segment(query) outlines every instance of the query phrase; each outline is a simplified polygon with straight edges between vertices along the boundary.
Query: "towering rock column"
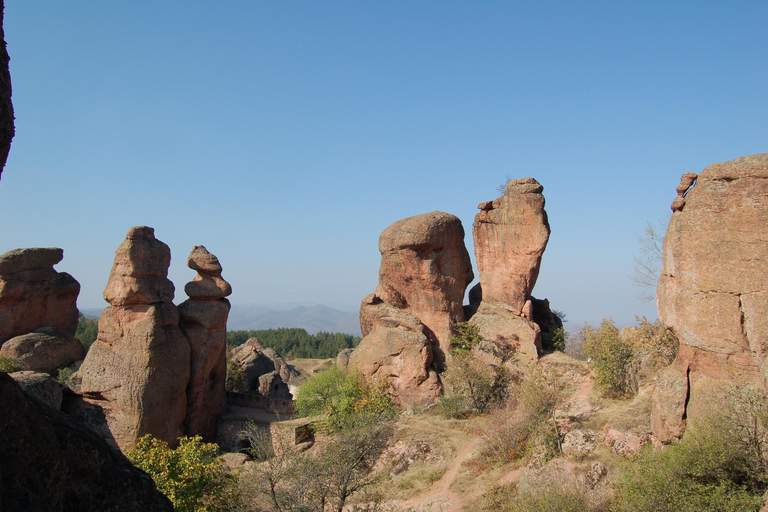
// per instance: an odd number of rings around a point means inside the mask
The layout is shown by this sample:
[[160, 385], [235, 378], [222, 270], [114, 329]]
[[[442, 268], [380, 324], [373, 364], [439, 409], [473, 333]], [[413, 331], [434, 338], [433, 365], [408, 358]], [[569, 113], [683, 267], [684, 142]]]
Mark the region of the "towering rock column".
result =
[[379, 247], [382, 257], [376, 293], [364, 297], [361, 307], [361, 327], [364, 338], [352, 354], [349, 364], [355, 367], [366, 377], [385, 380], [392, 385], [399, 400], [406, 405], [423, 405], [436, 400], [441, 390], [440, 382], [432, 365], [434, 360], [441, 365], [450, 345], [451, 325], [464, 320], [462, 305], [465, 289], [473, 278], [470, 260], [464, 242], [464, 230], [458, 217], [442, 212], [437, 211], [396, 221], [380, 235]]
[[542, 256], [548, 241], [550, 230], [544, 205], [543, 188], [534, 178], [509, 181], [503, 197], [481, 203], [473, 225], [473, 233], [480, 284], [470, 292], [471, 303], [478, 308], [470, 320], [479, 330], [480, 335], [487, 340], [497, 344], [509, 347], [517, 353], [528, 358], [536, 358], [540, 349], [540, 328], [533, 321], [533, 305], [531, 301], [531, 293], [537, 280]]
[[704, 413], [712, 400], [712, 393], [723, 384], [754, 382], [764, 386], [768, 363], [768, 197], [768, 154], [758, 154], [708, 166], [700, 175], [685, 173], [677, 190], [678, 196], [672, 204], [673, 213], [664, 241], [662, 271], [657, 291], [657, 305], [661, 321], [676, 333], [680, 341], [679, 357], [659, 377], [653, 398], [652, 428], [655, 435], [666, 442], [682, 435], [686, 422]]
[[103, 296], [110, 305], [101, 314], [98, 338], [91, 347], [78, 373], [82, 380], [80, 391], [86, 400], [101, 407], [112, 436], [121, 449], [131, 448], [144, 434], [150, 434], [173, 445], [184, 432], [184, 420], [187, 408], [186, 390], [190, 372], [190, 345], [179, 328], [179, 312], [173, 304], [174, 284], [166, 278], [171, 255], [167, 245], [156, 239], [152, 227], [141, 226], [130, 229], [125, 240], [116, 250], [114, 264]]
[[222, 268], [217, 258], [203, 246], [195, 246], [188, 258], [187, 263], [190, 268], [197, 271], [198, 275], [185, 286], [185, 292], [191, 298], [179, 305], [180, 321], [179, 326], [190, 344], [191, 352], [190, 379], [187, 388], [187, 402], [186, 435], [199, 435], [211, 442], [215, 440], [217, 421], [226, 408], [226, 323], [231, 304], [225, 297], [231, 294], [231, 287], [221, 276]]

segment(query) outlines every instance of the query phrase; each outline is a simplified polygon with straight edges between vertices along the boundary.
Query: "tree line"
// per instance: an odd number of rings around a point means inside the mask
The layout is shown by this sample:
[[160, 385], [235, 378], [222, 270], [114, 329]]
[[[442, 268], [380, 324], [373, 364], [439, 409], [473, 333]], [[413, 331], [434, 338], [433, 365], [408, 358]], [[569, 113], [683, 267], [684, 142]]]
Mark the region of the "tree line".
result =
[[361, 342], [361, 337], [343, 333], [335, 333], [322, 331], [312, 335], [302, 328], [279, 328], [277, 329], [255, 330], [235, 330], [227, 332], [227, 343], [234, 347], [238, 346], [246, 342], [251, 337], [257, 338], [262, 346], [273, 348], [285, 358], [313, 358], [322, 359], [336, 357], [341, 350], [355, 347]]

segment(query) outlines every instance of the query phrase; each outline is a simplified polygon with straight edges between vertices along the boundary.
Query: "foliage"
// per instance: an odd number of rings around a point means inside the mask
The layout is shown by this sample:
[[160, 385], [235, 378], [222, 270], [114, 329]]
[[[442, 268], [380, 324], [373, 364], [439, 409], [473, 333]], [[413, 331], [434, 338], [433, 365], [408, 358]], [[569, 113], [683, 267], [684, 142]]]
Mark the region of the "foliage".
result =
[[474, 325], [468, 322], [462, 322], [452, 325], [453, 333], [450, 339], [450, 346], [452, 353], [459, 353], [471, 351], [474, 346], [482, 341], [482, 338], [479, 334], [477, 326]]
[[511, 377], [509, 370], [503, 365], [488, 364], [480, 359], [472, 352], [464, 349], [460, 349], [453, 352], [450, 366], [444, 374], [446, 393], [441, 403], [443, 412], [446, 416], [457, 418], [465, 416], [470, 412], [483, 413], [490, 405], [503, 403], [507, 399]]
[[612, 320], [604, 319], [597, 330], [586, 324], [578, 333], [583, 340], [583, 349], [592, 361], [596, 374], [595, 380], [608, 396], [625, 397], [631, 396], [637, 391], [636, 368], [633, 345], [620, 337], [618, 329]]
[[218, 450], [218, 445], [210, 443], [203, 443], [199, 436], [179, 438], [179, 447], [171, 450], [167, 443], [148, 434], [140, 439], [136, 446], [125, 454], [133, 464], [145, 471], [153, 478], [159, 490], [165, 494], [172, 501], [177, 512], [212, 512], [220, 510], [224, 479], [224, 473], [219, 463], [215, 460]]
[[629, 335], [627, 341], [633, 345], [636, 353], [643, 353], [647, 354], [653, 369], [658, 369], [672, 363], [677, 355], [679, 345], [679, 341], [673, 332], [667, 328], [657, 319], [654, 323], [649, 322], [645, 316], [636, 318], [638, 325], [628, 330]]
[[226, 351], [226, 359], [227, 363], [226, 372], [226, 382], [225, 386], [227, 391], [238, 392], [242, 392], [245, 388], [245, 376], [241, 367], [232, 361], [232, 346], [227, 344]]
[[395, 413], [395, 407], [387, 390], [384, 386], [366, 382], [355, 373], [334, 366], [311, 377], [299, 388], [295, 401], [295, 411], [300, 416], [326, 416], [321, 427], [327, 430], [337, 430], [351, 421], [358, 421], [362, 418], [392, 418]]
[[98, 320], [86, 318], [81, 314], [79, 317], [75, 337], [82, 342], [87, 351], [97, 338], [98, 334]]
[[575, 489], [562, 485], [549, 486], [534, 491], [518, 492], [513, 483], [488, 492], [483, 496], [484, 500], [485, 510], [497, 512], [583, 512], [592, 510], [588, 498], [582, 493]]
[[547, 351], [551, 350], [556, 351], [565, 352], [566, 346], [566, 335], [563, 327], [560, 327], [550, 332], [542, 334], [542, 348]]
[[14, 373], [20, 370], [20, 365], [16, 360], [0, 354], [0, 372], [10, 373]]
[[80, 384], [80, 376], [75, 373], [70, 367], [65, 367], [58, 370], [57, 376], [55, 380], [60, 384], [69, 388], [77, 392]]
[[277, 512], [296, 510], [323, 512], [327, 510], [343, 511], [352, 496], [363, 492], [378, 480], [379, 475], [371, 471], [393, 434], [393, 422], [359, 415], [356, 421], [347, 423], [324, 438], [323, 442], [311, 451], [303, 452], [296, 449], [288, 439], [273, 439], [268, 430], [252, 424], [242, 433], [251, 442], [249, 452], [254, 459], [263, 461], [253, 467], [250, 472], [240, 477], [241, 487], [246, 490], [247, 500], [260, 508], [266, 503], [266, 510]]
[[362, 341], [360, 337], [342, 333], [333, 333], [321, 331], [314, 335], [308, 333], [305, 329], [295, 328], [279, 328], [264, 330], [240, 330], [227, 332], [227, 343], [234, 347], [238, 346], [246, 342], [250, 337], [256, 337], [261, 345], [265, 347], [271, 347], [286, 358], [317, 358], [322, 359], [336, 357], [341, 350], [355, 347]]
[[758, 511], [762, 505], [762, 496], [768, 486], [768, 475], [766, 463], [766, 450], [768, 439], [768, 411], [765, 392], [751, 387], [740, 389], [734, 388], [725, 393], [709, 413], [702, 415], [698, 423], [691, 425], [680, 442], [671, 444], [662, 451], [647, 449], [631, 462], [626, 464], [618, 481], [617, 512], [653, 510], [662, 512], [715, 511]]

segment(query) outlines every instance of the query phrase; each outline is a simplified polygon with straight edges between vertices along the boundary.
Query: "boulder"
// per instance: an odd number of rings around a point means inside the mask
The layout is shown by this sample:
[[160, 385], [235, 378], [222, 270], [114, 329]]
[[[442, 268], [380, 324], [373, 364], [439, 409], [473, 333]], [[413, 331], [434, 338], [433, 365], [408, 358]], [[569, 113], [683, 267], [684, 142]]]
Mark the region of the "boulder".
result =
[[77, 374], [81, 380], [80, 391], [87, 401], [101, 408], [114, 441], [122, 450], [134, 446], [140, 437], [149, 433], [175, 447], [183, 433], [187, 405], [186, 390], [190, 372], [190, 345], [179, 328], [179, 311], [172, 303], [173, 285], [166, 277], [171, 253], [166, 245], [155, 238], [153, 228], [135, 227], [130, 230], [125, 240], [116, 251], [115, 263], [103, 296], [111, 303], [102, 313], [99, 323], [99, 333]]
[[0, 256], [0, 345], [14, 337], [33, 332], [41, 328], [53, 328], [59, 330], [69, 337], [74, 337], [78, 322], [78, 313], [76, 302], [80, 289], [79, 283], [67, 273], [60, 273], [52, 268], [63, 259], [63, 250], [59, 248], [31, 248], [12, 250]]
[[[43, 329], [43, 332], [36, 332], [18, 336], [6, 341], [0, 349], [0, 355], [15, 359], [23, 370], [46, 373], [55, 375], [58, 370], [84, 358], [86, 353], [84, 346], [78, 339], [66, 336], [59, 336], [48, 334]], [[53, 334], [57, 334], [54, 330]]]
[[477, 310], [470, 320], [471, 324], [477, 327], [478, 333], [484, 340], [483, 344], [490, 347], [477, 347], [488, 353], [492, 353], [500, 359], [497, 363], [510, 361], [527, 365], [537, 360], [541, 349], [541, 330], [537, 324], [517, 314], [515, 309], [505, 304], [482, 302]]
[[18, 371], [8, 375], [17, 382], [25, 394], [33, 396], [40, 401], [57, 410], [61, 408], [63, 397], [63, 393], [62, 386], [54, 380], [46, 373], [40, 373], [33, 371]]
[[768, 343], [768, 154], [759, 154], [711, 165], [697, 176], [691, 172], [683, 175], [664, 243], [662, 271], [657, 291], [657, 305], [661, 321], [675, 333], [680, 341], [678, 360], [664, 375], [654, 395], [653, 429], [656, 436], [666, 440], [678, 436], [684, 427], [684, 419], [692, 420], [698, 412], [705, 413], [708, 392], [723, 384], [754, 382], [764, 384]]
[[217, 420], [226, 410], [226, 324], [231, 305], [224, 297], [231, 293], [231, 286], [221, 278], [222, 269], [217, 258], [203, 246], [195, 246], [186, 262], [190, 268], [197, 271], [197, 276], [184, 287], [190, 298], [179, 306], [180, 321], [179, 327], [189, 342], [191, 352], [190, 375], [187, 390], [186, 434], [190, 436], [199, 435], [211, 443], [216, 439]]
[[364, 297], [361, 309], [361, 318], [365, 317], [369, 319], [372, 326], [357, 348], [349, 355], [349, 365], [357, 370], [366, 379], [386, 382], [392, 386], [395, 401], [405, 407], [420, 407], [433, 403], [439, 397], [442, 387], [438, 375], [433, 366], [433, 344], [429, 336], [430, 330], [414, 315], [407, 311], [387, 304], [373, 294]]
[[256, 338], [250, 338], [243, 344], [233, 349], [231, 355], [231, 362], [239, 367], [244, 377], [244, 391], [248, 392], [257, 391], [263, 395], [275, 398], [287, 399], [292, 398], [287, 383], [294, 380], [300, 375], [285, 362], [283, 358], [273, 349], [263, 347]]
[[436, 343], [436, 357], [441, 360], [449, 351], [452, 324], [465, 320], [462, 305], [466, 288], [474, 277], [469, 256], [464, 243], [465, 234], [460, 220], [451, 214], [435, 211], [430, 213], [414, 216], [395, 222], [382, 232], [379, 239], [379, 250], [382, 256], [379, 274], [379, 283], [374, 294], [387, 304], [415, 315], [431, 333], [429, 337]]
[[120, 453], [110, 448], [104, 440], [84, 426], [65, 415], [24, 394], [18, 384], [6, 374], [0, 373], [0, 408], [3, 412], [0, 427], [0, 498], [3, 510], [33, 512], [62, 512], [66, 511], [99, 512], [173, 512], [172, 502], [157, 490], [151, 477], [135, 467]]
[[487, 201], [478, 205], [481, 211], [476, 215], [473, 227], [474, 244], [483, 301], [507, 304], [516, 315], [521, 316], [538, 277], [541, 260], [549, 238], [550, 230], [544, 205], [543, 188], [533, 177], [510, 181], [507, 186], [504, 195], [493, 201]]

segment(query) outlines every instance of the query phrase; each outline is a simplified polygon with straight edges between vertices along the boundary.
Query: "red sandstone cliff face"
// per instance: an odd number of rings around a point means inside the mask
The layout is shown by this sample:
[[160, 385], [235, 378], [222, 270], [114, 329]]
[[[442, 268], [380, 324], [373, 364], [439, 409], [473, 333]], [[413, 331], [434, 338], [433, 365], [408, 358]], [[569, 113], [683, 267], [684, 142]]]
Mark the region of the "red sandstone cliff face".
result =
[[100, 319], [98, 338], [91, 347], [78, 373], [82, 381], [80, 391], [90, 403], [102, 409], [111, 435], [121, 449], [131, 448], [147, 432], [173, 445], [184, 432], [184, 423], [187, 407], [186, 389], [190, 373], [190, 345], [179, 328], [179, 312], [172, 302], [174, 286], [166, 277], [170, 259], [170, 248], [154, 237], [154, 229], [147, 227], [135, 227], [130, 229], [125, 240], [117, 249], [114, 264], [104, 295], [110, 306], [105, 309]]
[[657, 291], [657, 304], [660, 318], [680, 339], [681, 346], [677, 361], [661, 374], [655, 394], [652, 423], [654, 434], [665, 442], [682, 435], [687, 417], [691, 418], [704, 408], [713, 390], [723, 383], [755, 381], [763, 384], [768, 352], [768, 154], [759, 154], [711, 165], [697, 177], [692, 172], [684, 175], [672, 208], [674, 212], [665, 238], [663, 268]]
[[446, 213], [437, 211], [396, 221], [381, 234], [379, 244], [382, 259], [379, 274], [379, 284], [374, 294], [366, 297], [361, 304], [361, 327], [364, 338], [350, 358], [349, 364], [358, 369], [363, 376], [376, 380], [385, 380], [393, 386], [400, 401], [414, 406], [434, 402], [442, 389], [432, 363], [442, 364], [449, 349], [452, 323], [464, 321], [462, 302], [466, 287], [473, 278], [469, 256], [464, 243], [464, 231], [459, 218]]

